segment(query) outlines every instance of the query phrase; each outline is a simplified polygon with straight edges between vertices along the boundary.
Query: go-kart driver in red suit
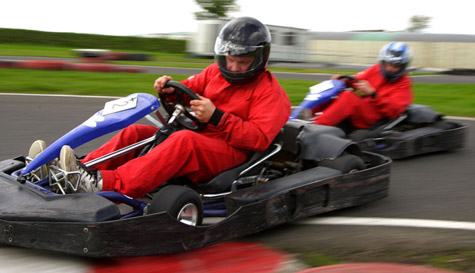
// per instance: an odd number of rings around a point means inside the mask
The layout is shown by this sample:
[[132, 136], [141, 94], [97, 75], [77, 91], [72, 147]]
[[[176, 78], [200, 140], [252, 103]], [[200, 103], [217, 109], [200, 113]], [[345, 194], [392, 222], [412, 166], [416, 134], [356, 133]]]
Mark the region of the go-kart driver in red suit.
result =
[[[97, 166], [97, 172], [88, 169], [82, 164], [77, 162], [72, 149], [68, 146], [64, 146], [60, 155], [60, 166], [70, 170], [80, 170], [79, 192], [102, 191], [116, 191], [135, 198], [143, 196], [171, 178], [186, 175], [192, 182], [206, 182], [221, 172], [245, 161], [251, 151], [262, 151], [268, 147], [289, 118], [290, 112], [290, 102], [285, 92], [271, 72], [266, 70], [270, 47], [271, 37], [268, 28], [257, 20], [249, 17], [232, 19], [223, 27], [217, 39], [215, 49], [217, 57], [217, 63], [211, 65], [198, 74], [190, 77], [182, 82], [198, 95], [200, 99], [189, 102], [197, 120], [209, 123], [204, 131], [198, 133], [188, 130], [177, 131], [146, 154], [140, 157], [130, 153]], [[89, 154], [80, 161], [85, 162], [152, 136], [156, 133], [157, 128], [149, 125], [131, 125], [123, 130], [102, 146]], [[174, 88], [163, 88], [166, 82], [173, 78], [163, 75], [155, 81], [154, 88], [159, 93], [172, 93]]]
[[[408, 45], [400, 42], [392, 42], [382, 47], [379, 56], [379, 63], [355, 75], [356, 80], [349, 86], [360, 92], [362, 96], [350, 91], [345, 91], [339, 94], [337, 98], [322, 106], [318, 106], [312, 110], [313, 114], [322, 111], [322, 114], [317, 116], [313, 123], [317, 124], [333, 126], [339, 124], [347, 118], [353, 127], [362, 129], [367, 128], [374, 124], [380, 120], [385, 118], [392, 119], [397, 117], [404, 112], [413, 99], [411, 79], [406, 75], [406, 69], [412, 57], [412, 52]], [[340, 76], [335, 74], [331, 79], [336, 80]]]

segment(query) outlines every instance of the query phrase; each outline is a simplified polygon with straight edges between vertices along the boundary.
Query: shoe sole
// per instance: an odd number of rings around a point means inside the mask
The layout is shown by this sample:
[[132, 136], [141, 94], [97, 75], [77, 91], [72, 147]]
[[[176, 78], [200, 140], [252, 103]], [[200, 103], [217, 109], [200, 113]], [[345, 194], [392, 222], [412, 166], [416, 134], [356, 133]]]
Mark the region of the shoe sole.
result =
[[[37, 140], [32, 143], [28, 153], [28, 157], [32, 160], [35, 158], [47, 148], [45, 141], [41, 140]], [[40, 177], [42, 179], [46, 178], [49, 174], [49, 168], [47, 164], [44, 165], [40, 167], [41, 169], [35, 172], [34, 172], [36, 176]]]
[[[66, 173], [79, 171], [79, 169], [77, 165], [77, 160], [73, 150], [70, 146], [66, 145], [64, 145], [61, 150], [60, 153], [60, 158], [59, 162], [60, 164], [60, 168], [66, 172]], [[67, 178], [74, 188], [76, 188], [79, 179], [77, 174], [73, 175], [68, 175], [68, 177]]]

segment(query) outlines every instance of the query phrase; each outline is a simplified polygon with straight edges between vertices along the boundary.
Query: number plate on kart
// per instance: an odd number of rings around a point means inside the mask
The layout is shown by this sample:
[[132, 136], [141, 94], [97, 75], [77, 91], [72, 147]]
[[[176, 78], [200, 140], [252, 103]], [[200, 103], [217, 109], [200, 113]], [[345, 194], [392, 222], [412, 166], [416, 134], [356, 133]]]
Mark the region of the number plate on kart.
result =
[[311, 87], [310, 88], [311, 94], [314, 94], [322, 92], [330, 89], [334, 87], [333, 83], [331, 80], [327, 80], [325, 81], [324, 81]]
[[135, 108], [137, 105], [138, 98], [138, 94], [136, 94], [123, 98], [117, 99], [112, 101], [106, 102], [103, 110], [102, 114], [105, 115], [111, 114], [126, 110]]

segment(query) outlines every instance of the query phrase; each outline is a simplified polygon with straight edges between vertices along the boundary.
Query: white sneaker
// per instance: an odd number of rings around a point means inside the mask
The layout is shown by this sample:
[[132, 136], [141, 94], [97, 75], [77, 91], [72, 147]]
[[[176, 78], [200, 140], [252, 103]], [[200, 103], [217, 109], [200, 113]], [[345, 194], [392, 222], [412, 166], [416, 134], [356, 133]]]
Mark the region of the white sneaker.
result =
[[[60, 151], [59, 160], [59, 168], [63, 171], [65, 182], [60, 183], [63, 188], [65, 192], [74, 192], [74, 189], [76, 189], [79, 178], [79, 170], [76, 163], [76, 157], [72, 148], [68, 145], [64, 145]], [[70, 185], [66, 182], [69, 181]], [[72, 187], [72, 189], [68, 188]]]
[[72, 190], [78, 192], [97, 192], [102, 190], [102, 177], [100, 173], [96, 170], [91, 170], [87, 168], [84, 164], [77, 159], [72, 148], [68, 145], [64, 145], [61, 150], [60, 155], [60, 168], [66, 172], [67, 179], [70, 183], [73, 188]]
[[[47, 148], [45, 141], [41, 140], [35, 140], [30, 147], [26, 161], [27, 166], [33, 159], [34, 159], [42, 152]], [[33, 177], [32, 181], [39, 181], [49, 176], [49, 166], [50, 165], [46, 164], [37, 169], [31, 172], [31, 173]]]

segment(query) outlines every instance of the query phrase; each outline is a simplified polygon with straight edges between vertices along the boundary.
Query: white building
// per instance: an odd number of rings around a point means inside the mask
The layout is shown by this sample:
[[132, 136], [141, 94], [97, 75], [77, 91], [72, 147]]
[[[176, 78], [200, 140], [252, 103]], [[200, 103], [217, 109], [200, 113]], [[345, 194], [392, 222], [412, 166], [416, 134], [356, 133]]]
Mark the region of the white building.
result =
[[[305, 62], [307, 61], [307, 47], [308, 31], [305, 29], [281, 26], [267, 25], [272, 36], [270, 61]], [[187, 41], [187, 52], [194, 55], [214, 57], [214, 46], [216, 39], [221, 29], [228, 20], [222, 19], [207, 19], [205, 20], [198, 20], [198, 27], [197, 32]]]

